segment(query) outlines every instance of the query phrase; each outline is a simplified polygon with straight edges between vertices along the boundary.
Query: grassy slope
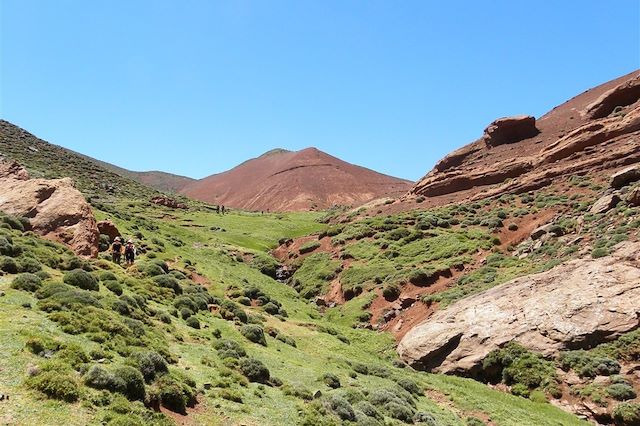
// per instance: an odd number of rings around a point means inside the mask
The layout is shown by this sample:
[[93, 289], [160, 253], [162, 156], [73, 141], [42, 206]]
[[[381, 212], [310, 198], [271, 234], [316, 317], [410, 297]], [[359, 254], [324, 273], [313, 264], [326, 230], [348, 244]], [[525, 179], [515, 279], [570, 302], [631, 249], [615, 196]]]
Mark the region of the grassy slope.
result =
[[[294, 348], [268, 336], [266, 347], [251, 343], [242, 336], [235, 324], [205, 311], [196, 314], [203, 327], [198, 330], [188, 327], [183, 320], [174, 317], [170, 326], [151, 318], [147, 329], [178, 358], [175, 366], [193, 376], [202, 393], [196, 408], [187, 418], [193, 424], [295, 424], [315, 405], [286, 393], [282, 389], [303, 387], [310, 391], [321, 390], [325, 395], [335, 393], [317, 379], [330, 371], [338, 376], [344, 389], [369, 391], [394, 385], [392, 378], [409, 377], [444, 398], [435, 400], [424, 396], [417, 399], [417, 409], [432, 413], [440, 425], [463, 425], [467, 415], [481, 415], [500, 425], [522, 424], [557, 425], [581, 424], [576, 418], [558, 409], [499, 392], [471, 380], [422, 373], [395, 367], [391, 362], [396, 359], [393, 340], [388, 334], [351, 328], [352, 321], [328, 314], [324, 318], [314, 305], [299, 296], [296, 291], [260, 273], [241, 260], [244, 256], [274, 247], [280, 238], [290, 238], [321, 230], [317, 214], [255, 215], [236, 212], [223, 217], [193, 202], [189, 211], [176, 211], [149, 204], [145, 199], [157, 193], [128, 179], [113, 174], [80, 157], [28, 135], [20, 139], [12, 128], [3, 130], [2, 153], [23, 162], [34, 176], [55, 177], [72, 176], [85, 195], [93, 197], [97, 218], [111, 218], [127, 237], [141, 232], [141, 242], [160, 258], [170, 261], [174, 268], [188, 270], [188, 263], [209, 280], [208, 292], [223, 297], [238, 288], [255, 286], [280, 302], [289, 315], [284, 322], [257, 307], [245, 308], [247, 312], [263, 318], [264, 326], [273, 326], [297, 341]], [[77, 343], [87, 351], [101, 347], [85, 334], [68, 334], [44, 312], [37, 308], [37, 300], [30, 293], [9, 288], [13, 275], [0, 276], [0, 290], [6, 294], [0, 298], [0, 342], [4, 356], [0, 360], [0, 391], [10, 394], [10, 400], [2, 403], [1, 422], [19, 424], [97, 424], [110, 409], [91, 402], [95, 392], [83, 385], [80, 402], [69, 404], [49, 399], [25, 386], [27, 365], [44, 365], [47, 360], [24, 349], [29, 336], [46, 336], [66, 344]], [[274, 375], [286, 384], [282, 388], [245, 383], [238, 379], [225, 384], [242, 397], [243, 403], [232, 402], [220, 397], [225, 388], [215, 387], [228, 372], [212, 346], [216, 340], [211, 333], [215, 329], [220, 330], [223, 338], [236, 340], [244, 346], [249, 354], [263, 361]], [[16, 240], [42, 253], [50, 249], [39, 239], [11, 231]], [[379, 367], [388, 377], [353, 373], [355, 363]], [[147, 283], [134, 272], [114, 267], [120, 283], [135, 276], [138, 283]], [[101, 283], [99, 294], [106, 310], [115, 298]], [[171, 301], [149, 302], [150, 307], [170, 312]], [[61, 279], [61, 270], [44, 267], [53, 277], [44, 284]], [[108, 350], [113, 359], [106, 365], [126, 362], [121, 354]], [[134, 296], [139, 289], [125, 284], [125, 294]], [[351, 315], [355, 316], [362, 308], [351, 304]], [[130, 406], [130, 410], [145, 410], [138, 402]], [[115, 185], [113, 192], [100, 185], [105, 182]], [[212, 390], [202, 390], [203, 383], [214, 383]], [[328, 413], [321, 417], [327, 421], [338, 421]]]
[[[183, 266], [183, 260], [189, 259], [199, 272], [211, 280], [210, 293], [223, 295], [229, 285], [248, 286], [245, 280], [281, 302], [290, 316], [284, 322], [263, 313], [267, 324], [276, 327], [297, 341], [297, 349], [267, 336], [267, 348], [245, 340], [233, 324], [204, 312], [196, 315], [204, 326], [199, 330], [190, 329], [182, 320], [174, 319], [175, 330], [167, 337], [171, 351], [180, 357], [178, 366], [187, 369], [201, 387], [204, 382], [216, 382], [221, 364], [212, 348], [211, 330], [216, 328], [222, 331], [222, 337], [240, 341], [251, 355], [263, 361], [273, 374], [292, 387], [303, 386], [313, 391], [320, 388], [326, 393], [329, 389], [317, 380], [322, 373], [333, 372], [340, 378], [344, 388], [371, 389], [392, 385], [389, 379], [360, 374], [354, 379], [349, 376], [354, 362], [383, 366], [395, 376], [410, 376], [423, 385], [449, 396], [452, 401], [441, 407], [427, 398], [420, 398], [417, 408], [433, 412], [443, 424], [463, 424], [457, 414], [485, 413], [498, 424], [514, 424], [536, 418], [536, 424], [579, 424], [575, 418], [548, 405], [538, 406], [526, 400], [497, 392], [470, 380], [432, 375], [394, 368], [389, 361], [395, 358], [391, 336], [382, 333], [355, 329], [326, 321], [319, 315], [317, 309], [298, 296], [294, 290], [275, 281], [237, 260], [233, 253], [273, 247], [281, 237], [292, 237], [320, 229], [313, 215], [294, 214], [283, 216], [248, 216], [240, 213], [221, 216], [204, 212], [178, 212], [139, 204], [132, 209], [123, 202], [115, 210], [138, 212], [160, 227], [156, 231], [145, 232], [145, 239], [154, 238], [164, 243], [166, 251], [158, 254]], [[3, 373], [0, 384], [12, 396], [6, 413], [18, 423], [44, 424], [54, 416], [56, 423], [81, 424], [93, 417], [93, 409], [45, 400], [23, 386], [25, 368], [29, 363], [37, 364], [43, 360], [23, 349], [27, 335], [44, 332], [65, 341], [76, 340], [82, 343], [82, 336], [67, 336], [39, 310], [20, 307], [27, 300], [35, 306], [35, 300], [27, 293], [7, 288], [9, 280], [5, 276], [0, 285], [6, 296], [0, 299], [0, 325], [9, 332], [2, 335], [2, 346], [8, 349], [10, 356], [2, 360]], [[216, 389], [204, 392], [194, 418], [200, 418], [200, 424], [217, 424], [225, 418], [249, 424], [273, 424], [294, 423], [299, 420], [299, 408], [308, 404], [296, 397], [284, 395], [279, 388], [266, 386], [261, 391], [255, 383], [246, 387], [236, 386], [242, 394], [243, 405], [219, 398]], [[330, 326], [349, 339], [350, 344], [344, 343], [335, 336], [312, 329], [307, 324]], [[130, 219], [113, 218], [125, 234], [131, 234], [136, 213]], [[167, 237], [178, 237], [185, 243], [182, 247], [173, 247]], [[207, 357], [214, 358], [214, 367], [204, 366], [201, 361]], [[211, 226], [223, 228], [228, 232], [207, 231]], [[98, 216], [107, 217], [107, 212], [98, 212]], [[116, 268], [119, 276], [127, 273]], [[261, 312], [259, 308], [252, 308], [248, 311]]]

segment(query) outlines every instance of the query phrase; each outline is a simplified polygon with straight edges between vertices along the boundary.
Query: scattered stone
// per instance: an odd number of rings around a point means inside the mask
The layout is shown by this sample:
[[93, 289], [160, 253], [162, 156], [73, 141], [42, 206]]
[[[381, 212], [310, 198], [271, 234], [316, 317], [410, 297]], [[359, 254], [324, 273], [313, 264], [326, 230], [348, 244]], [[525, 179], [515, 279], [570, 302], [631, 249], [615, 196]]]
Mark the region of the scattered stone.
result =
[[205, 390], [207, 390], [211, 389], [212, 385], [211, 383], [204, 383], [203, 386]]
[[165, 196], [158, 196], [151, 199], [151, 203], [164, 206], [169, 208], [178, 209], [188, 209], [187, 205]]
[[416, 302], [416, 298], [415, 297], [407, 296], [401, 296], [398, 301], [401, 309], [406, 309], [412, 305]]
[[626, 203], [630, 205], [635, 207], [640, 206], [640, 187], [636, 187], [628, 193], [625, 199]]
[[27, 375], [31, 377], [35, 376], [40, 373], [40, 369], [37, 365], [29, 364], [27, 367], [26, 371]]
[[590, 210], [591, 213], [596, 214], [602, 214], [616, 207], [621, 200], [618, 194], [609, 194], [603, 196], [594, 203]]
[[318, 399], [322, 397], [323, 394], [322, 393], [320, 390], [316, 390], [318, 391], [314, 392], [313, 397], [314, 399]]
[[397, 311], [394, 309], [388, 311], [383, 314], [383, 318], [384, 322], [388, 322], [395, 318], [397, 315]]
[[548, 224], [544, 225], [537, 228], [533, 231], [532, 232], [530, 236], [532, 240], [536, 240], [540, 238], [544, 235], [550, 232], [553, 226], [553, 222]]
[[640, 180], [640, 164], [635, 164], [619, 171], [612, 175], [610, 185], [613, 189], [614, 188], [618, 189], [633, 182]]

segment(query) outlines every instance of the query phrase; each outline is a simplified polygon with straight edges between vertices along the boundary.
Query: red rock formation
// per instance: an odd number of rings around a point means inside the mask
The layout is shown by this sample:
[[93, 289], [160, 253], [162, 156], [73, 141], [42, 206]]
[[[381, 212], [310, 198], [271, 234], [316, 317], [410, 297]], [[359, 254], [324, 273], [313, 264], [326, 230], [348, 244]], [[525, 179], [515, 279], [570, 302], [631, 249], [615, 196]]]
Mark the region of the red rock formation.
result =
[[152, 203], [170, 208], [177, 209], [188, 209], [187, 205], [165, 196], [157, 196], [159, 197], [154, 197], [151, 201]]
[[423, 178], [411, 190], [409, 196], [422, 196], [427, 197], [423, 205], [432, 205], [467, 199], [478, 199], [506, 193], [517, 193], [536, 189], [549, 185], [556, 179], [587, 171], [614, 170], [640, 161], [640, 74], [635, 72], [586, 92], [555, 108], [534, 123], [540, 133], [517, 142], [509, 138], [509, 131], [499, 131], [526, 121], [531, 131], [534, 124], [530, 118], [521, 117], [497, 120], [488, 127], [483, 137], [445, 157]]
[[118, 230], [116, 226], [112, 221], [108, 220], [103, 220], [96, 223], [100, 234], [109, 236], [110, 240], [113, 241], [116, 237], [120, 237], [121, 235], [120, 231]]
[[[11, 215], [23, 216], [29, 219], [32, 231], [49, 239], [66, 244], [78, 255], [95, 257], [98, 253], [98, 245], [99, 233], [91, 208], [82, 195], [74, 186], [71, 178], [57, 179], [25, 179], [24, 169], [17, 167], [14, 163], [7, 165], [0, 165], [0, 210]], [[13, 169], [12, 173], [6, 172]]]
[[482, 139], [487, 146], [495, 146], [514, 143], [536, 136], [539, 132], [535, 125], [535, 119], [533, 116], [521, 115], [522, 116], [506, 117], [500, 118], [492, 122], [484, 131]]

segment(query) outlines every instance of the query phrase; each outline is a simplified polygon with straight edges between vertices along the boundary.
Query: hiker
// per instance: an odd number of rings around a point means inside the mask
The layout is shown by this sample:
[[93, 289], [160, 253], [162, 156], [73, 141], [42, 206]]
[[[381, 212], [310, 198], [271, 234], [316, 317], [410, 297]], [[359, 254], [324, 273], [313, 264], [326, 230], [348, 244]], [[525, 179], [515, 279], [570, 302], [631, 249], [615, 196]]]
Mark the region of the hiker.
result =
[[133, 265], [136, 254], [136, 250], [132, 240], [130, 239], [129, 239], [126, 244], [124, 251], [125, 257], [125, 261], [127, 265]]
[[122, 243], [120, 237], [115, 237], [114, 241], [111, 247], [112, 251], [112, 260], [115, 264], [116, 263], [120, 264], [120, 262], [122, 251]]
[[223, 204], [221, 207], [221, 214], [224, 215], [225, 213], [225, 207]]

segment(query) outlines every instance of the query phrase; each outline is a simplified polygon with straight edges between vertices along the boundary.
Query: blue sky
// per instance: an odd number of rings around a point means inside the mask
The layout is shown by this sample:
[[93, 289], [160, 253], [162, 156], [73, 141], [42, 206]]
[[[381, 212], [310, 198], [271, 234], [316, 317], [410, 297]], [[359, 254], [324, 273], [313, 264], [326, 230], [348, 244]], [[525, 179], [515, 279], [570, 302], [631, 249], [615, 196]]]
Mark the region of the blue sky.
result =
[[133, 170], [157, 169], [200, 178], [232, 167], [277, 146], [293, 150], [313, 146], [351, 162], [412, 180], [422, 177], [443, 155], [479, 137], [485, 126], [496, 117], [525, 113], [539, 116], [556, 105], [589, 88], [640, 67], [640, 4], [637, 0], [493, 1], [395, 1], [357, 0], [163, 1], [0, 0], [0, 116], [51, 142]]

